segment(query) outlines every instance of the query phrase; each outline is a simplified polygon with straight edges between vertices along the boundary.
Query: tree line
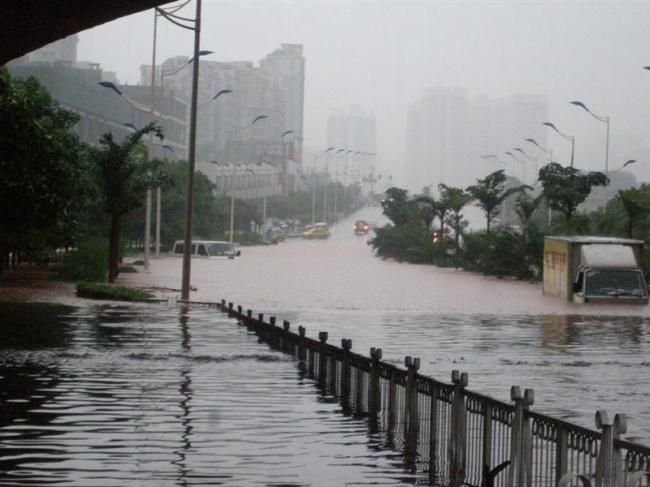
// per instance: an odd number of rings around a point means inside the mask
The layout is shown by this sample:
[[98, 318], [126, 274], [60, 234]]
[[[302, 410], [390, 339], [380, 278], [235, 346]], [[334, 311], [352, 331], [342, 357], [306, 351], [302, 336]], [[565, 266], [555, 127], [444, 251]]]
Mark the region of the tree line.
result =
[[[551, 162], [540, 169], [534, 186], [525, 185], [499, 169], [465, 188], [439, 184], [437, 198], [432, 197], [430, 187], [425, 187], [420, 194], [410, 195], [406, 190], [394, 187], [388, 190], [382, 203], [383, 212], [390, 220], [390, 224], [378, 229], [371, 244], [379, 256], [408, 262], [452, 266], [489, 275], [510, 276], [522, 279], [536, 279], [541, 277], [544, 235], [598, 235], [636, 238], [644, 240], [650, 236], [650, 186], [645, 184], [635, 188], [620, 190], [600, 209], [589, 212], [579, 209], [595, 187], [605, 187], [611, 182], [605, 173], [585, 171]], [[463, 211], [471, 203], [482, 210], [486, 223], [484, 230], [469, 231]]]

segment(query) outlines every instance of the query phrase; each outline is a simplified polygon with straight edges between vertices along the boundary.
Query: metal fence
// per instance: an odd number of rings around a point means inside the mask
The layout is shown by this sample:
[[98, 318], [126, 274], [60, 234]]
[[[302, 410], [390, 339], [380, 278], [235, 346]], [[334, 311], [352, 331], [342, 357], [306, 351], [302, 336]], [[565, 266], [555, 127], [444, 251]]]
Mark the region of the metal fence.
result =
[[296, 357], [299, 366], [307, 376], [318, 382], [324, 392], [340, 400], [343, 411], [367, 417], [369, 428], [374, 432], [384, 432], [395, 449], [402, 450], [404, 464], [413, 471], [425, 475], [431, 485], [487, 487], [544, 487], [549, 486], [650, 487], [650, 448], [620, 439], [626, 431], [626, 416], [617, 414], [612, 420], [604, 410], [596, 412], [596, 431], [531, 411], [530, 407], [534, 402], [534, 390], [512, 386], [510, 404], [467, 390], [468, 375], [455, 370], [450, 385], [419, 374], [419, 358], [405, 357], [405, 370], [383, 361], [381, 349], [371, 348], [369, 357], [352, 352], [352, 340], [343, 339], [340, 347], [329, 344], [327, 332], [320, 332], [317, 340], [308, 337], [302, 325], [295, 334], [286, 320], [279, 327], [274, 316], [264, 321], [264, 316], [222, 300], [218, 307], [253, 331], [271, 347]]

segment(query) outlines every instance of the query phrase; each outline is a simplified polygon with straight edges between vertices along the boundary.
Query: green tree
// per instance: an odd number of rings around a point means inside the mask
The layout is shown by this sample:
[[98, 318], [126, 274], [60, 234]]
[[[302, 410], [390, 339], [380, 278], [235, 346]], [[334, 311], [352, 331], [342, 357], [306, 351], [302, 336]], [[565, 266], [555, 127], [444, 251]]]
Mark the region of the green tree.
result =
[[12, 78], [5, 68], [0, 73], [0, 206], [2, 210], [0, 221], [0, 272], [3, 268], [9, 253], [39, 253], [61, 246], [70, 246], [76, 237], [77, 224], [84, 193], [81, 182], [86, 167], [83, 146], [78, 137], [70, 131], [79, 120], [76, 114], [57, 106], [48, 93], [34, 78], [22, 79]]
[[385, 198], [382, 202], [383, 214], [389, 218], [394, 224], [397, 227], [403, 226], [413, 219], [414, 213], [414, 207], [409, 202], [408, 191], [406, 190], [395, 187], [391, 187], [386, 191]]
[[417, 213], [423, 225], [426, 235], [428, 236], [432, 223], [436, 214], [437, 203], [433, 197], [425, 195], [420, 195], [413, 198], [413, 203], [417, 209]]
[[454, 187], [441, 184], [438, 187], [441, 194], [441, 199], [445, 201], [451, 215], [449, 220], [455, 234], [455, 246], [457, 253], [460, 248], [460, 237], [463, 226], [463, 216], [462, 211], [465, 206], [472, 200], [472, 196], [461, 188]]
[[105, 212], [109, 215], [110, 221], [109, 239], [108, 278], [109, 282], [113, 282], [117, 275], [119, 263], [119, 249], [122, 218], [128, 213], [142, 206], [146, 190], [158, 185], [160, 161], [156, 160], [148, 160], [141, 144], [141, 139], [146, 135], [152, 133], [162, 138], [162, 131], [154, 122], [130, 134], [121, 142], [117, 143], [111, 133], [104, 134], [100, 140], [101, 148], [94, 151], [97, 173], [97, 184], [103, 200]]
[[619, 190], [617, 196], [620, 202], [625, 215], [626, 223], [626, 233], [627, 237], [632, 238], [635, 229], [650, 212], [650, 200], [649, 187], [645, 185], [640, 188], [632, 188], [625, 190]]
[[528, 186], [522, 185], [505, 189], [506, 177], [504, 170], [498, 170], [481, 179], [477, 179], [477, 184], [468, 187], [466, 190], [472, 197], [483, 211], [486, 217], [486, 230], [489, 234], [492, 220], [500, 212], [501, 206], [506, 199], [512, 194], [523, 191], [526, 188], [531, 188]]
[[572, 167], [565, 167], [553, 162], [539, 169], [539, 179], [542, 185], [542, 195], [551, 209], [558, 211], [565, 217], [566, 231], [570, 232], [576, 210], [579, 205], [585, 201], [594, 186], [606, 186], [609, 182], [607, 176], [600, 172], [584, 172]]

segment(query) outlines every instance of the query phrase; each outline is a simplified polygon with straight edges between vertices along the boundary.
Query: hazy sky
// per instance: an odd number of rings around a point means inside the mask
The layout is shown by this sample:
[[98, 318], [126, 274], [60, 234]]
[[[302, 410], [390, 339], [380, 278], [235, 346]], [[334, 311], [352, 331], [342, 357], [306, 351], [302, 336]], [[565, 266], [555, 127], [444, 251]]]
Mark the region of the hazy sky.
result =
[[[576, 167], [604, 169], [605, 126], [567, 102], [580, 99], [596, 113], [611, 116], [610, 170], [631, 157], [642, 162], [632, 167], [639, 178], [650, 179], [650, 72], [641, 68], [650, 63], [650, 2], [613, 1], [412, 1], [203, 0], [202, 48], [214, 51], [209, 60], [258, 60], [284, 43], [303, 43], [306, 60], [305, 145], [318, 149], [325, 147], [327, 118], [333, 110], [347, 110], [350, 103], [358, 103], [376, 115], [378, 130], [378, 150], [382, 166], [401, 167], [404, 156], [405, 118], [408, 105], [430, 86], [457, 86], [469, 89], [471, 93], [496, 97], [518, 93], [547, 94], [550, 105], [549, 119], [562, 131], [576, 136]], [[151, 63], [153, 12], [148, 11], [80, 33], [79, 59], [99, 61], [106, 70], [116, 71], [121, 81], [139, 82], [139, 65]], [[159, 22], [158, 60], [177, 55], [192, 55], [192, 34], [163, 20]], [[559, 160], [568, 160], [570, 143], [549, 132], [548, 140]], [[493, 148], [493, 152], [503, 152], [524, 142], [513, 141], [512, 147]], [[193, 16], [193, 3], [183, 11]]]

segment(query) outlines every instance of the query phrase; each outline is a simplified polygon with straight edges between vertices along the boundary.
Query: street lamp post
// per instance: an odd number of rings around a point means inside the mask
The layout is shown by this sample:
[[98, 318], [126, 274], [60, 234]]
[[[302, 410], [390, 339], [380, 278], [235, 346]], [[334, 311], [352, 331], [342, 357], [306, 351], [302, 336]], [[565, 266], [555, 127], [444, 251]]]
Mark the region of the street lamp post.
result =
[[559, 131], [555, 126], [555, 125], [550, 122], [544, 122], [543, 125], [547, 126], [553, 130], [565, 139], [570, 141], [571, 143], [571, 158], [570, 167], [574, 167], [574, 150], [575, 138], [576, 137], [567, 135]]
[[579, 101], [571, 101], [570, 103], [583, 109], [593, 117], [597, 120], [606, 124], [606, 139], [605, 162], [605, 174], [607, 174], [608, 170], [609, 147], [610, 133], [610, 116], [600, 116], [596, 114], [589, 110], [585, 104]]
[[525, 141], [534, 145], [540, 150], [548, 155], [549, 159], [549, 162], [553, 162], [553, 151], [545, 148], [538, 144], [535, 139], [529, 138], [525, 139]]
[[633, 164], [637, 162], [635, 159], [629, 159], [619, 168], [616, 170], [612, 172], [612, 174], [616, 174], [617, 173], [629, 165]]
[[526, 175], [526, 171], [525, 160], [521, 159], [518, 159], [512, 152], [508, 151], [504, 153], [509, 156], [514, 160], [522, 165], [522, 181], [525, 185]]
[[[534, 171], [535, 179], [533, 180], [533, 184], [536, 179], [537, 179], [537, 172], [538, 174], [537, 167], [537, 158], [533, 157], [529, 155], [521, 148], [514, 148], [514, 150], [521, 153], [525, 158], [534, 163]], [[524, 185], [526, 183], [525, 179], [524, 181]], [[525, 169], [525, 164], [524, 167]]]
[[[190, 287], [191, 260], [192, 225], [193, 209], [193, 195], [196, 149], [197, 110], [199, 71], [199, 62], [194, 62], [193, 66], [190, 117], [189, 144], [188, 153], [188, 181], [186, 197], [186, 204], [185, 227], [182, 275], [181, 300], [189, 301]], [[198, 60], [200, 48], [201, 10], [201, 0], [196, 0], [196, 12], [193, 29], [194, 31], [194, 59]]]
[[[236, 165], [233, 161], [233, 171], [231, 179], [231, 188], [230, 223], [229, 239], [230, 243], [233, 243], [234, 231], [234, 220], [235, 198], [234, 194], [235, 174]], [[240, 129], [240, 134], [245, 130], [260, 121], [269, 117], [263, 114], [257, 116], [247, 125]]]
[[338, 207], [337, 209], [338, 203], [338, 156], [340, 155], [347, 156], [348, 151], [344, 149], [339, 149], [336, 153], [335, 161], [334, 180], [335, 184], [334, 185], [334, 193], [333, 212], [334, 216], [333, 216], [335, 223], [338, 218]]

